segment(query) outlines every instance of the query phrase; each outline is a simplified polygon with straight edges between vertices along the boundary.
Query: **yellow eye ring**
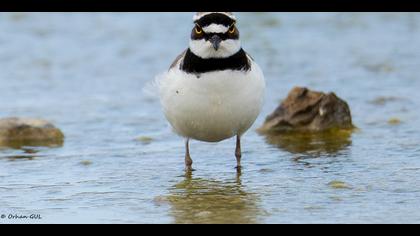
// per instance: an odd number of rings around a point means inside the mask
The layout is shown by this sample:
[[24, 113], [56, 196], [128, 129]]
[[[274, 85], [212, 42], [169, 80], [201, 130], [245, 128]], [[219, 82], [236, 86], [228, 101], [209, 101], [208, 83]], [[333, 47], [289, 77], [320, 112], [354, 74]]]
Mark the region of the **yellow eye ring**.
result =
[[231, 26], [231, 29], [230, 27], [228, 32], [231, 34], [235, 33], [235, 31], [236, 31], [234, 26]]
[[202, 34], [203, 31], [202, 30], [199, 26], [196, 26], [195, 29], [195, 33], [198, 34]]

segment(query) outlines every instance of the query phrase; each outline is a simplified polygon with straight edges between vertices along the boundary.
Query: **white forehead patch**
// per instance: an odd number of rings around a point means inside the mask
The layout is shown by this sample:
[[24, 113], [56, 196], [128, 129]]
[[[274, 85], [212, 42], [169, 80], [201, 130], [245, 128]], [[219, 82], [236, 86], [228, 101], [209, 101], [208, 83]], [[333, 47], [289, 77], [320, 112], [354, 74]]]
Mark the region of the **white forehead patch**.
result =
[[225, 25], [216, 24], [212, 23], [214, 24], [211, 24], [205, 27], [203, 27], [203, 31], [206, 33], [226, 33], [228, 31], [228, 27], [224, 26]]
[[201, 18], [206, 15], [214, 13], [218, 13], [223, 14], [229, 17], [234, 20], [236, 20], [236, 18], [232, 13], [228, 12], [200, 12], [196, 13], [193, 17], [193, 21], [195, 21]]

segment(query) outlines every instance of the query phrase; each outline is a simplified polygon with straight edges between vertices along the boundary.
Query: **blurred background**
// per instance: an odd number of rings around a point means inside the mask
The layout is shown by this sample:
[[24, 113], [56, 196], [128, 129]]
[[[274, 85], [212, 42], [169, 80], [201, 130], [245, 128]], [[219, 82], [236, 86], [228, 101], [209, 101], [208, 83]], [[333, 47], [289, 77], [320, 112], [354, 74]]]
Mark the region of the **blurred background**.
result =
[[[190, 176], [185, 176], [183, 170], [183, 140], [173, 134], [160, 109], [159, 100], [147, 89], [156, 75], [168, 69], [174, 58], [188, 46], [193, 13], [0, 13], [0, 118], [15, 116], [43, 118], [52, 122], [64, 132], [66, 142], [60, 147], [0, 147], [0, 214], [42, 214], [41, 221], [0, 219], [0, 223], [33, 222], [78, 223], [297, 223], [301, 222], [318, 223], [414, 223], [420, 221], [418, 202], [420, 195], [420, 80], [418, 71], [420, 64], [420, 13], [236, 13], [243, 47], [258, 63], [265, 73], [267, 87], [265, 106], [259, 118], [243, 139], [243, 170], [241, 175], [235, 174], [234, 139], [215, 144], [192, 142], [191, 151], [196, 171]], [[314, 139], [273, 143], [254, 132], [294, 86], [304, 86], [324, 92], [332, 91], [349, 103], [357, 131], [339, 139]]]

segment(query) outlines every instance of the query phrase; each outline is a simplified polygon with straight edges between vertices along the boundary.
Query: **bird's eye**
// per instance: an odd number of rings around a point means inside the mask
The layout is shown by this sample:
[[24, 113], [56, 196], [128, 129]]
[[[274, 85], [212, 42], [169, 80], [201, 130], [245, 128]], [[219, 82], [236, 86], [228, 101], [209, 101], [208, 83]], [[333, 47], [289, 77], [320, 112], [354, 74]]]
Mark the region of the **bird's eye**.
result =
[[232, 25], [229, 29], [229, 31], [227, 31], [231, 34], [234, 34], [236, 30], [234, 25]]
[[203, 33], [203, 31], [201, 27], [200, 26], [196, 26], [195, 29], [195, 33], [199, 35]]

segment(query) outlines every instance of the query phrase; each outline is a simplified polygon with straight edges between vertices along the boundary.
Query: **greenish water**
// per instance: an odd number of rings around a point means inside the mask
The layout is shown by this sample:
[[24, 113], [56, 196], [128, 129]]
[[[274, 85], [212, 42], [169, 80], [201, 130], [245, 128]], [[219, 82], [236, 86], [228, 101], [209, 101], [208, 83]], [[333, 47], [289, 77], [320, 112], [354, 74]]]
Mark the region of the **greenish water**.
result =
[[[220, 223], [419, 223], [420, 175], [420, 80], [418, 70], [420, 63], [420, 14], [406, 13], [237, 13], [243, 46], [261, 66], [266, 76], [267, 89], [264, 109], [254, 126], [243, 138], [243, 169], [239, 176], [235, 170], [234, 139], [215, 144], [192, 141], [190, 149], [196, 171], [186, 176], [183, 169], [184, 141], [172, 133], [160, 109], [158, 98], [143, 91], [155, 75], [167, 69], [175, 57], [187, 46], [192, 14], [188, 13], [0, 13], [0, 117], [15, 116], [41, 117], [54, 122], [66, 135], [64, 146], [54, 148], [42, 147], [4, 148], [0, 149], [0, 213], [7, 216], [1, 223]], [[349, 103], [357, 131], [337, 136], [297, 136], [263, 137], [254, 132], [293, 86], [304, 86], [325, 92], [332, 91]], [[41, 214], [42, 220], [20, 219], [7, 219], [9, 215]]]

